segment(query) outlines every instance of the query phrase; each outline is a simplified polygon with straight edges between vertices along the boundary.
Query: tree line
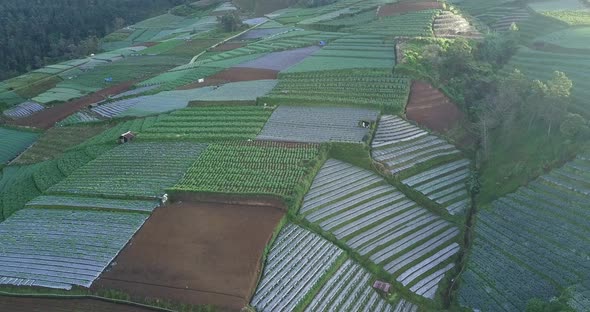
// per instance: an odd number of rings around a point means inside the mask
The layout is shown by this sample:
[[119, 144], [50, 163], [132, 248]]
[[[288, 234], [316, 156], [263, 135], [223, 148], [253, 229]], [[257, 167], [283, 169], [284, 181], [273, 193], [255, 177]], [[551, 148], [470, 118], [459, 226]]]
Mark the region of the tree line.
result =
[[62, 60], [76, 58], [95, 52], [98, 47], [99, 39], [123, 26], [135, 23], [147, 18], [163, 13], [175, 6], [188, 2], [188, 0], [55, 0], [48, 1], [36, 0], [27, 1], [18, 0], [0, 0], [0, 58], [0, 81]]

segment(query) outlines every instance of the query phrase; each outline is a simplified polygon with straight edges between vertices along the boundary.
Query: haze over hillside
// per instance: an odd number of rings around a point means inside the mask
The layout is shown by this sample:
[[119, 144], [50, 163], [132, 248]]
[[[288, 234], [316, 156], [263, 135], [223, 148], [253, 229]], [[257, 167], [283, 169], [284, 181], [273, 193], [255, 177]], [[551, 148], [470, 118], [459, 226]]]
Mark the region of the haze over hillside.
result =
[[0, 1], [0, 67], [0, 101], [0, 311], [253, 311], [264, 312], [287, 311], [527, 311], [590, 312], [590, 68], [590, 5], [587, 0], [512, 1], [508, 0], [270, 0], [132, 1]]

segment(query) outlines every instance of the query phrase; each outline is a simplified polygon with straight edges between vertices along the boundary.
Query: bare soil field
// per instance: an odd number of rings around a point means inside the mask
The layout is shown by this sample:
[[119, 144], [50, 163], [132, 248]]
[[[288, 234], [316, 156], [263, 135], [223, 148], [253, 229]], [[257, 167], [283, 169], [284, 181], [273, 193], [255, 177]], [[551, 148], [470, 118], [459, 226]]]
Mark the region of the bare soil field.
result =
[[22, 126], [26, 126], [44, 129], [49, 129], [57, 122], [58, 122], [81, 109], [86, 107], [89, 105], [103, 100], [110, 96], [118, 94], [128, 90], [135, 82], [129, 81], [101, 90], [83, 97], [61, 104], [56, 105], [25, 118], [9, 122], [11, 124]]
[[142, 228], [115, 260], [116, 264], [100, 276], [92, 288], [105, 288], [118, 289], [137, 297], [166, 299], [189, 304], [211, 304], [230, 311], [237, 311], [246, 305], [255, 289], [260, 270], [262, 253], [270, 239], [275, 228], [285, 212], [278, 202], [262, 202], [258, 199], [250, 201], [233, 198], [224, 201], [222, 197], [207, 199], [183, 195], [175, 197], [178, 201], [168, 206], [156, 209]]
[[454, 127], [464, 116], [457, 106], [452, 102], [441, 92], [427, 83], [423, 82], [415, 81], [412, 85], [409, 101], [406, 110], [406, 115], [409, 120], [412, 120], [430, 129], [440, 133], [445, 133]]
[[386, 5], [381, 6], [376, 14], [380, 17], [384, 17], [410, 12], [431, 9], [443, 9], [443, 4], [439, 2], [405, 2], [403, 3], [397, 3]]
[[99, 300], [87, 299], [50, 299], [34, 298], [12, 297], [0, 296], [0, 311], [21, 312], [139, 312], [160, 311], [157, 310], [122, 304], [117, 304]]
[[279, 71], [266, 69], [244, 68], [239, 68], [235, 67], [224, 70], [216, 74], [206, 78], [204, 83], [192, 83], [178, 88], [177, 90], [185, 90], [198, 88], [207, 86], [218, 85], [231, 82], [249, 81], [258, 80], [277, 79]]

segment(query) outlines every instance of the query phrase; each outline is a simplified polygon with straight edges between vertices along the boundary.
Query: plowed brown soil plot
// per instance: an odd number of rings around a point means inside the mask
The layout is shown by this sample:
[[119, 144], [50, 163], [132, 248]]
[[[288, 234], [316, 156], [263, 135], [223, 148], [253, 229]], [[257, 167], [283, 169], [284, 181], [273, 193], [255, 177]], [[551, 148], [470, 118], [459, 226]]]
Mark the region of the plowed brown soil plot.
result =
[[457, 106], [453, 103], [441, 92], [427, 83], [421, 82], [414, 82], [412, 85], [409, 102], [406, 108], [406, 114], [407, 118], [438, 132], [443, 133], [454, 127], [464, 116]]
[[0, 296], [0, 311], [13, 312], [140, 312], [159, 311], [151, 309], [128, 305], [111, 303], [105, 301], [89, 299], [49, 299], [33, 298], [11, 297]]
[[379, 17], [383, 17], [395, 15], [410, 12], [431, 9], [442, 9], [443, 7], [442, 3], [438, 2], [406, 2], [402, 3], [398, 3], [386, 5], [381, 6], [377, 14]]
[[260, 80], [273, 79], [277, 79], [279, 71], [266, 69], [244, 68], [229, 68], [231, 69], [224, 70], [216, 74], [206, 78], [203, 83], [192, 83], [178, 88], [178, 90], [185, 90], [203, 87], [206, 86], [217, 85], [232, 82], [247, 81]]
[[111, 270], [103, 273], [93, 287], [118, 289], [135, 296], [146, 298], [161, 298], [189, 304], [211, 304], [230, 310], [239, 310], [247, 304], [256, 286], [256, 282], [259, 272], [262, 253], [280, 219], [284, 215], [284, 210], [264, 203], [243, 203], [237, 204], [197, 202], [185, 197], [183, 201], [156, 210], [130, 243], [115, 260], [116, 264]]
[[41, 111], [28, 117], [11, 122], [13, 124], [21, 126], [27, 126], [45, 129], [49, 129], [57, 122], [65, 118], [79, 110], [88, 106], [89, 105], [103, 100], [110, 96], [118, 94], [128, 90], [134, 83], [133, 81], [123, 83], [101, 90], [78, 99], [61, 104], [56, 105], [47, 109]]

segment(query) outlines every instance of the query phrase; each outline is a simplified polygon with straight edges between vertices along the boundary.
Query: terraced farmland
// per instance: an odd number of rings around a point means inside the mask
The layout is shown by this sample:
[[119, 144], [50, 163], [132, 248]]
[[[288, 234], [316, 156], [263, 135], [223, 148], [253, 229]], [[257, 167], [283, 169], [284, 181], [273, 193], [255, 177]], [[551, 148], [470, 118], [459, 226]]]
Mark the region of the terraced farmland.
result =
[[[302, 308], [306, 311], [320, 311], [329, 307], [342, 311], [393, 311], [393, 307], [369, 286], [373, 277], [362, 267], [350, 260], [343, 261], [345, 256], [342, 250], [315, 234], [296, 225], [288, 224], [281, 231], [268, 255], [260, 283], [251, 301], [251, 305], [259, 311], [291, 311]], [[401, 298], [395, 311], [416, 311], [416, 307]], [[308, 295], [312, 298], [308, 303], [304, 300]]]
[[299, 212], [305, 219], [318, 225], [324, 230], [331, 233], [360, 255], [381, 267], [412, 292], [430, 299], [434, 298], [437, 292], [439, 282], [444, 278], [446, 272], [454, 267], [453, 258], [461, 247], [456, 243], [460, 232], [458, 228], [418, 205], [374, 173], [330, 158], [325, 164], [316, 177]]
[[409, 12], [401, 15], [383, 17], [373, 22], [364, 25], [343, 30], [357, 33], [377, 35], [392, 37], [432, 37], [433, 35], [432, 26], [436, 16], [441, 11], [432, 9], [413, 12]]
[[445, 207], [449, 213], [456, 214], [464, 212], [470, 202], [466, 188], [466, 182], [469, 176], [469, 161], [460, 158], [460, 151], [447, 142], [417, 127], [398, 117], [386, 115], [382, 117], [372, 143], [372, 158], [384, 164], [393, 175], [403, 174], [404, 178], [402, 182], [423, 194], [431, 200]]
[[363, 121], [371, 123], [375, 122], [378, 116], [378, 111], [365, 109], [334, 107], [279, 106], [274, 112], [256, 139], [260, 140], [302, 142], [320, 143], [323, 142], [362, 142], [368, 139], [370, 129], [360, 126]]
[[70, 289], [75, 285], [88, 287], [110, 263], [145, 221], [148, 215], [132, 213], [118, 213], [48, 209], [24, 209], [14, 214], [0, 225], [0, 238], [3, 243], [0, 258], [3, 264], [0, 270], [0, 285], [35, 286], [63, 289]]
[[290, 144], [263, 142], [244, 142], [242, 143], [226, 143], [210, 144], [192, 166], [181, 180], [171, 189], [177, 191], [245, 194], [265, 194], [289, 197], [299, 190], [304, 187], [305, 182], [316, 169], [320, 154], [320, 146], [310, 144]]
[[394, 75], [385, 70], [347, 70], [345, 71], [321, 71], [301, 73], [285, 74], [280, 75], [278, 85], [265, 97], [260, 98], [260, 102], [287, 104], [299, 104], [325, 106], [348, 106], [383, 109], [394, 112], [401, 112], [408, 99], [411, 81], [407, 77]]
[[136, 133], [143, 131], [145, 131], [154, 125], [157, 121], [166, 115], [161, 115], [157, 117], [149, 117], [122, 122], [114, 126], [98, 135], [91, 138], [80, 145], [84, 146], [99, 145], [108, 144], [112, 145], [116, 144], [121, 134], [125, 133], [129, 131]]
[[161, 204], [158, 200], [139, 200], [117, 199], [113, 199], [89, 197], [71, 196], [42, 195], [42, 196], [37, 197], [25, 205], [26, 208], [65, 208], [74, 209], [78, 208], [91, 209], [96, 209], [113, 210], [150, 212]]
[[437, 15], [434, 21], [433, 28], [435, 36], [441, 38], [454, 38], [461, 37], [473, 39], [483, 39], [482, 34], [462, 16], [449, 11], [443, 11], [438, 15]]
[[146, 116], [181, 109], [187, 107], [191, 101], [218, 103], [225, 102], [254, 102], [260, 96], [266, 95], [269, 92], [277, 85], [278, 80], [255, 80], [229, 83], [218, 86], [211, 86], [194, 89], [170, 91], [161, 92], [154, 95], [149, 95], [126, 99], [112, 102], [92, 108], [94, 112], [108, 118], [130, 116]]
[[0, 164], [6, 163], [11, 160], [17, 156], [34, 143], [38, 136], [38, 133], [28, 131], [24, 131], [16, 130], [5, 128], [0, 128], [0, 146], [2, 146], [2, 149], [0, 149]]
[[122, 145], [113, 149], [76, 171], [62, 182], [50, 188], [47, 193], [53, 195], [79, 195], [93, 197], [106, 197], [127, 199], [131, 198], [144, 199], [156, 198], [164, 193], [165, 188], [174, 185], [182, 176], [191, 164], [205, 148], [205, 145], [188, 143], [161, 143], [142, 143]]
[[551, 79], [554, 71], [561, 71], [566, 73], [567, 77], [573, 81], [574, 85], [571, 96], [573, 100], [572, 107], [573, 110], [587, 117], [590, 116], [590, 107], [587, 103], [587, 100], [590, 96], [590, 86], [586, 74], [590, 69], [590, 58], [587, 52], [570, 52], [572, 53], [547, 52], [521, 47], [515, 56], [513, 56], [505, 69], [510, 72], [514, 67], [520, 70], [531, 78], [545, 80]]
[[520, 188], [515, 192], [493, 202], [489, 208], [479, 212], [475, 229], [476, 236], [467, 271], [462, 275], [462, 285], [459, 292], [460, 301], [463, 305], [483, 310], [504, 311], [522, 311], [530, 298], [541, 298], [548, 300], [552, 297], [559, 295], [559, 287], [565, 288], [590, 280], [590, 266], [588, 259], [587, 247], [590, 242], [590, 230], [586, 221], [590, 216], [588, 208], [590, 204], [590, 157], [586, 154]]
[[108, 129], [109, 125], [101, 125], [95, 126], [92, 125], [88, 126], [55, 127], [43, 133], [35, 143], [26, 151], [17, 158], [14, 163], [19, 165], [39, 162], [55, 158], [61, 155], [67, 150]]
[[14, 119], [18, 119], [26, 117], [43, 110], [45, 107], [35, 102], [29, 102], [24, 102], [19, 104], [14, 107], [4, 111], [3, 114], [8, 117]]
[[394, 45], [385, 41], [381, 38], [377, 36], [347, 36], [347, 37], [333, 41], [298, 64], [287, 69], [283, 72], [290, 73], [298, 73], [300, 72], [338, 70], [358, 68], [392, 68], [395, 64], [395, 58]]
[[166, 116], [162, 117], [149, 128], [141, 132], [139, 138], [147, 140], [176, 139], [185, 140], [194, 140], [200, 142], [205, 142], [229, 140], [239, 140], [254, 139], [260, 132], [271, 115], [273, 111], [272, 109], [259, 106], [213, 106], [209, 107], [192, 107], [176, 111]]

